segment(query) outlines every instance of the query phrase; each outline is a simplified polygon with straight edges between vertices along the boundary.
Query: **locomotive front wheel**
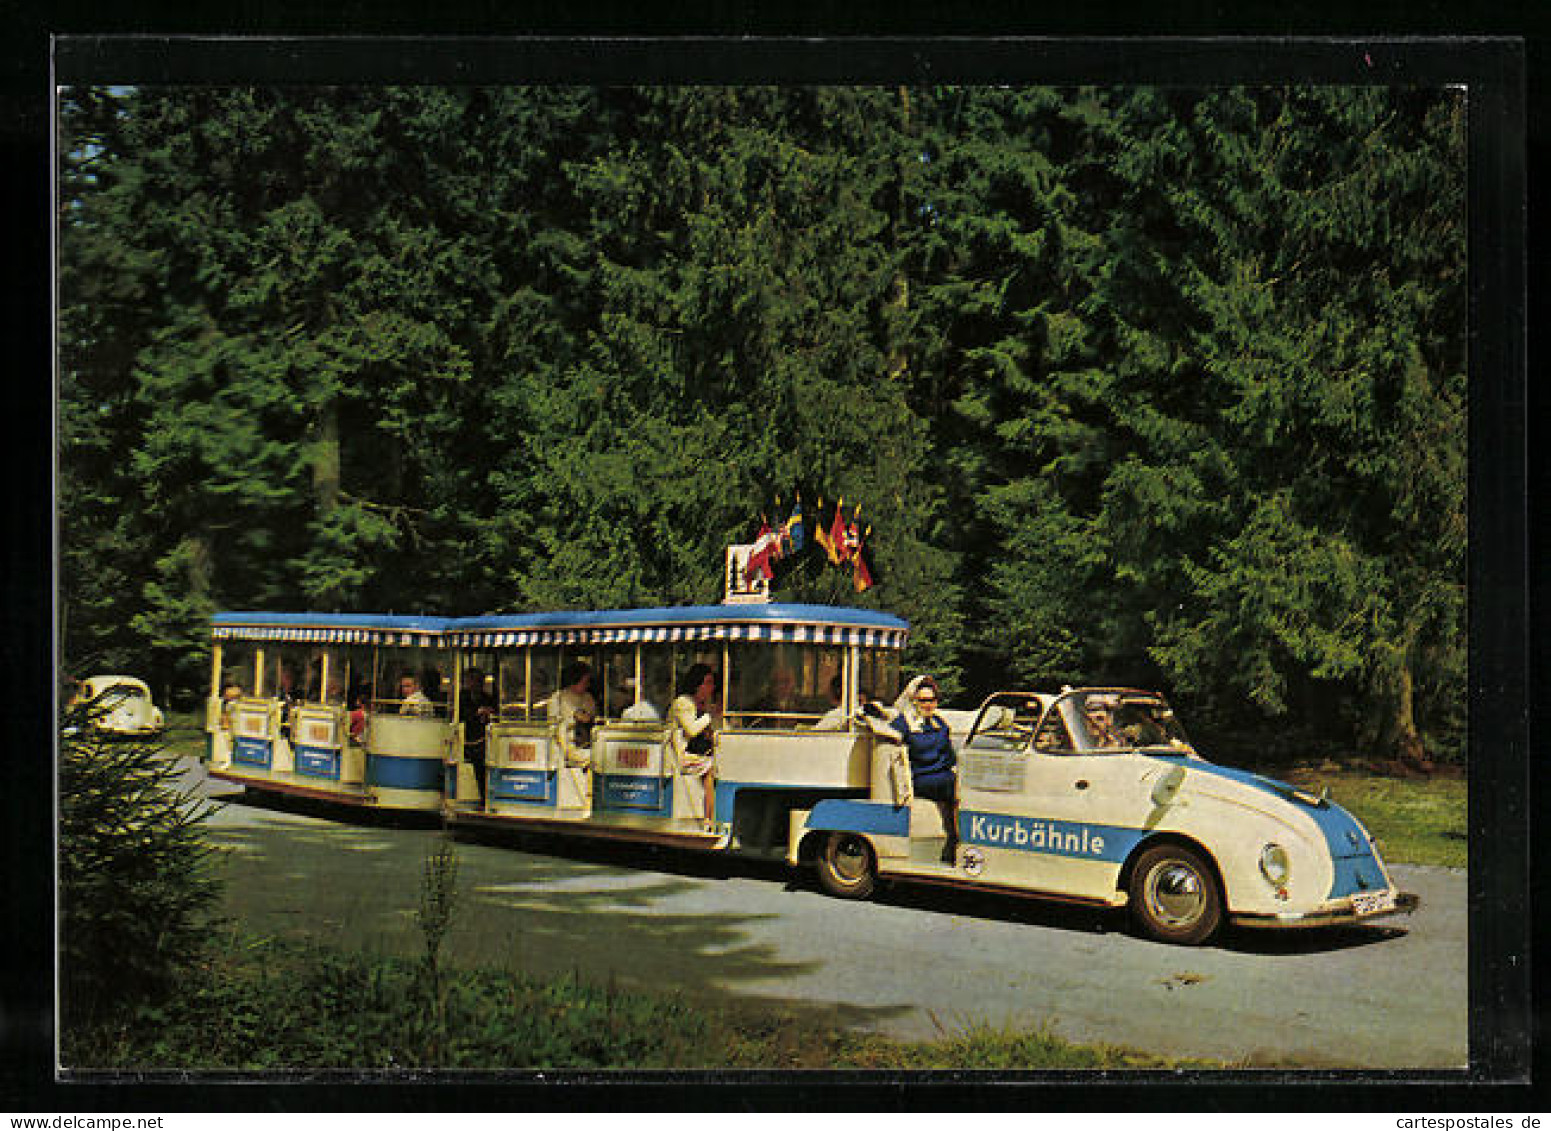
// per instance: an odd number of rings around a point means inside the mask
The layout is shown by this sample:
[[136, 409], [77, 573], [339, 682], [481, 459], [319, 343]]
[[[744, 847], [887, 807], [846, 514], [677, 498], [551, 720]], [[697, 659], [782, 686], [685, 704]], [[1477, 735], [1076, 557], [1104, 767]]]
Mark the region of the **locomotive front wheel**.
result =
[[1129, 888], [1130, 906], [1133, 921], [1143, 933], [1157, 940], [1186, 945], [1204, 943], [1217, 932], [1223, 919], [1222, 898], [1213, 870], [1197, 853], [1176, 845], [1161, 845], [1145, 851], [1136, 863]]
[[876, 885], [876, 858], [866, 838], [852, 832], [830, 832], [824, 842], [818, 859], [818, 872], [821, 884], [827, 892], [840, 898], [863, 899], [872, 894]]

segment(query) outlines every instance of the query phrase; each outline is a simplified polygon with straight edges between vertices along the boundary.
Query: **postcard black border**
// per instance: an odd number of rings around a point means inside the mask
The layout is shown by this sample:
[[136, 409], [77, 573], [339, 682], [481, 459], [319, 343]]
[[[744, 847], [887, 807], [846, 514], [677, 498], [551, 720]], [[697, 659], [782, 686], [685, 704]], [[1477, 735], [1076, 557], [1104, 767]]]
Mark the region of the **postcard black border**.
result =
[[[22, 883], [0, 938], [13, 958], [5, 972], [0, 1109], [15, 1095], [51, 1109], [239, 1110], [438, 1109], [462, 1106], [608, 1110], [625, 1101], [636, 1108], [887, 1109], [948, 1105], [964, 1110], [1015, 1103], [1109, 1108], [1403, 1110], [1424, 1096], [1480, 1106], [1489, 1096], [1522, 1107], [1531, 1076], [1529, 1035], [1538, 1020], [1530, 998], [1529, 551], [1527, 456], [1526, 44], [1516, 38], [1278, 37], [820, 37], [815, 39], [558, 35], [533, 39], [422, 38], [423, 26], [405, 35], [329, 39], [220, 37], [72, 34], [49, 40], [54, 77], [63, 82], [283, 83], [702, 82], [1032, 82], [1056, 84], [1465, 83], [1470, 89], [1470, 342], [1471, 860], [1471, 1070], [1467, 1073], [1305, 1073], [1283, 1076], [992, 1078], [966, 1073], [897, 1077], [828, 1073], [551, 1076], [550, 1082], [465, 1080], [454, 1094], [426, 1084], [381, 1083], [367, 1094], [332, 1080], [292, 1084], [177, 1082], [57, 1083], [52, 1080], [52, 1036], [47, 1015], [52, 973], [51, 875], [35, 846], [52, 841], [49, 821], [25, 800], [52, 794], [47, 765], [17, 756], [3, 823], [8, 875]], [[11, 496], [12, 536], [5, 545], [6, 667], [19, 675], [32, 703], [51, 697], [52, 511]], [[3, 143], [11, 169], [43, 170], [6, 190], [19, 204], [12, 216], [42, 218], [41, 278], [49, 278], [46, 96], [18, 89], [14, 73], [6, 75]], [[45, 422], [8, 451], [15, 484], [36, 487], [52, 460], [51, 388], [12, 380], [17, 418]], [[50, 714], [1, 703], [16, 753], [48, 748]], [[260, 12], [264, 30], [309, 30], [306, 16]], [[28, 226], [19, 245], [38, 266], [39, 232]], [[16, 340], [35, 341], [36, 322], [24, 323]], [[12, 320], [37, 307], [24, 301], [9, 307]]]

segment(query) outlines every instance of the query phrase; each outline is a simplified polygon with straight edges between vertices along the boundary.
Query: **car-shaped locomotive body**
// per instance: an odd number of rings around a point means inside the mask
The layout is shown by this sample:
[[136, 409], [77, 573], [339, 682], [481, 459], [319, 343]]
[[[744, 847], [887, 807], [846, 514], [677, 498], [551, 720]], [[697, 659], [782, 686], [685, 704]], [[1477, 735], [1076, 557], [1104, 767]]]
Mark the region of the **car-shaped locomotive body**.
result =
[[953, 807], [911, 797], [901, 747], [878, 741], [869, 798], [825, 800], [793, 818], [789, 857], [816, 862], [824, 888], [840, 896], [869, 895], [879, 875], [947, 882], [1128, 909], [1139, 931], [1154, 938], [1182, 944], [1204, 943], [1227, 922], [1246, 927], [1295, 928], [1351, 923], [1416, 908], [1417, 898], [1397, 890], [1370, 834], [1352, 815], [1331, 800], [1256, 774], [1214, 764], [1197, 755], [1164, 698], [1153, 691], [1108, 687], [1063, 690], [1059, 693], [999, 692], [985, 700], [958, 749], [957, 791]]

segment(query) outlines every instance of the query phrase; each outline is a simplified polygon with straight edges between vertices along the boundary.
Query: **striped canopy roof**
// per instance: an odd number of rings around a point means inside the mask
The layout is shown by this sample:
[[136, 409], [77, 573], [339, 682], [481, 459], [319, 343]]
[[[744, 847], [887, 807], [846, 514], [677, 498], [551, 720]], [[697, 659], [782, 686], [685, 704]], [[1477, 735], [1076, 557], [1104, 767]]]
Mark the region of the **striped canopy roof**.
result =
[[262, 613], [255, 612], [219, 612], [212, 619], [214, 640], [232, 640], [443, 647], [447, 645], [446, 634], [447, 618], [382, 614]]
[[904, 648], [909, 624], [889, 614], [853, 608], [791, 604], [758, 604], [504, 615], [464, 618], [444, 618], [382, 614], [335, 614], [224, 612], [213, 617], [213, 635], [216, 640], [234, 640], [439, 647], [492, 648], [558, 644], [593, 645], [703, 641], [762, 641]]

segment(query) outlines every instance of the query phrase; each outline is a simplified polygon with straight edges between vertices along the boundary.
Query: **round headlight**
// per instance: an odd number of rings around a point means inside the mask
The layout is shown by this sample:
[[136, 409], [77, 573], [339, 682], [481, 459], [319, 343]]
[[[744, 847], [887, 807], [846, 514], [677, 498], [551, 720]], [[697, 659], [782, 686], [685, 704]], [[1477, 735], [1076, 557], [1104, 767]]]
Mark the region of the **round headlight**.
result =
[[1290, 874], [1290, 861], [1286, 850], [1278, 844], [1270, 843], [1263, 848], [1260, 856], [1259, 867], [1266, 880], [1274, 886], [1281, 886], [1286, 883]]

